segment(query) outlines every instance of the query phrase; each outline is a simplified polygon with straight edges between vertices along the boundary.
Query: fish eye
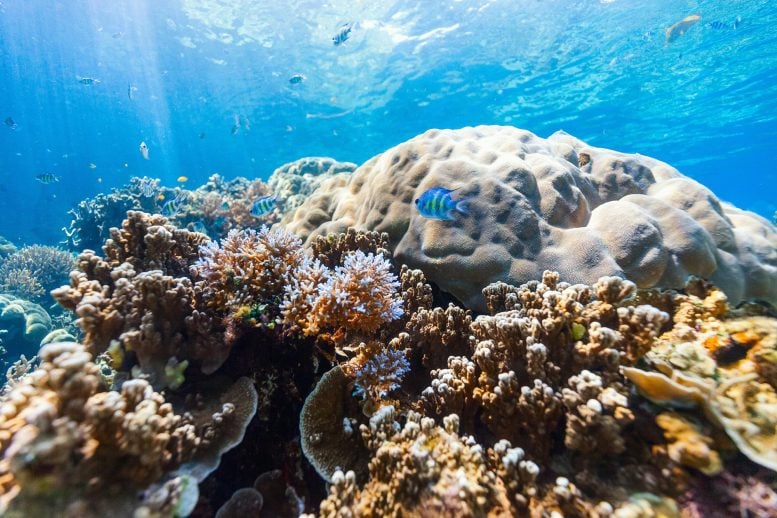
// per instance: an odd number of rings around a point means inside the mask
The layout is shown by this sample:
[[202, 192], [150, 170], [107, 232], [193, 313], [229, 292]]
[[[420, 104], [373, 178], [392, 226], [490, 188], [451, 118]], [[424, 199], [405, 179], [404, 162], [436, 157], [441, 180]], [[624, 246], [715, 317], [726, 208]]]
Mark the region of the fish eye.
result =
[[420, 200], [420, 198], [416, 198], [414, 202], [416, 205], [419, 204]]

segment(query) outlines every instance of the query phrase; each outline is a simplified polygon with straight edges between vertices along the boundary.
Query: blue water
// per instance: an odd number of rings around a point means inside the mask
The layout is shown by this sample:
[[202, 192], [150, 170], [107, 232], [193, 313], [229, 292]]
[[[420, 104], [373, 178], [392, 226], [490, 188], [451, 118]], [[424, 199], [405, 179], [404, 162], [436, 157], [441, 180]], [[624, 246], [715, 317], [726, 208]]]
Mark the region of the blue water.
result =
[[[57, 243], [63, 236], [59, 229], [70, 221], [66, 211], [79, 200], [124, 184], [132, 176], [148, 174], [172, 186], [179, 175], [187, 175], [192, 189], [216, 171], [226, 176], [268, 177], [275, 167], [303, 156], [324, 155], [358, 163], [429, 128], [450, 128], [480, 124], [511, 124], [547, 136], [560, 128], [592, 144], [661, 158], [710, 187], [721, 198], [771, 218], [777, 206], [777, 3], [771, 1], [571, 1], [557, 0], [367, 1], [147, 0], [0, 0], [0, 120], [11, 116], [18, 127], [0, 125], [0, 234], [17, 243]], [[694, 12], [703, 19], [670, 45], [665, 45], [664, 28]], [[354, 23], [351, 40], [337, 47], [330, 40], [344, 21]], [[46, 170], [61, 176], [60, 182], [44, 186], [33, 178]], [[141, 140], [149, 144], [150, 160], [144, 160], [137, 149]], [[301, 84], [288, 83], [294, 74], [307, 76]], [[83, 85], [78, 77], [96, 78], [100, 83]], [[234, 116], [241, 118], [241, 128], [233, 135]]]

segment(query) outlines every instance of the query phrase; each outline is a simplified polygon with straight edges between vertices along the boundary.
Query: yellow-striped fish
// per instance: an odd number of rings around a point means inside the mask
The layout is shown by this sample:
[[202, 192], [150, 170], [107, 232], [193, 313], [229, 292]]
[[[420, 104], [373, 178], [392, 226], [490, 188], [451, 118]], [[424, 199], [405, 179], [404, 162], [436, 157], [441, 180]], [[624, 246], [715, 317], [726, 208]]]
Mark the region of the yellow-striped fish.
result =
[[267, 195], [269, 196], [264, 196], [258, 199], [253, 203], [251, 207], [250, 212], [254, 217], [260, 217], [265, 215], [271, 212], [275, 206], [277, 198], [275, 195]]
[[458, 211], [464, 215], [468, 215], [469, 211], [466, 205], [467, 200], [454, 200], [452, 196], [453, 190], [440, 187], [435, 187], [424, 192], [420, 197], [415, 200], [415, 204], [422, 216], [426, 218], [440, 220], [454, 220], [453, 212]]
[[188, 181], [188, 177], [184, 175], [182, 175], [177, 178], [177, 182], [182, 183], [184, 183]]
[[54, 174], [49, 172], [47, 172], [35, 176], [36, 180], [44, 184], [48, 184], [56, 182], [59, 182], [60, 178]]

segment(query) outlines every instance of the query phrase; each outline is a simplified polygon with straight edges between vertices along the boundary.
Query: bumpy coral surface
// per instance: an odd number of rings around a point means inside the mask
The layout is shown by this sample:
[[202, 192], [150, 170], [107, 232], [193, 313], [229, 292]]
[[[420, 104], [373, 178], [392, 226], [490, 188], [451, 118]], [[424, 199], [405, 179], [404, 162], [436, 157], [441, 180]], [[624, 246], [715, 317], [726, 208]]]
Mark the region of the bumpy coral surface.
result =
[[6, 295], [0, 295], [0, 344], [13, 355], [17, 356], [23, 353], [31, 357], [35, 355], [41, 342], [51, 329], [52, 322], [49, 315], [42, 306], [26, 300]]
[[306, 157], [283, 165], [275, 170], [268, 179], [268, 183], [277, 198], [278, 209], [284, 214], [298, 208], [310, 194], [317, 189], [322, 182], [334, 175], [351, 173], [357, 168], [356, 164], [348, 162], [339, 162], [329, 157]]
[[526, 514], [528, 502], [522, 494], [531, 493], [539, 468], [532, 462], [524, 459], [524, 452], [519, 448], [514, 448], [505, 440], [486, 451], [471, 438], [458, 435], [458, 418], [454, 415], [445, 418], [443, 427], [437, 426], [434, 420], [410, 411], [403, 427], [396, 422], [394, 408], [389, 406], [384, 408], [370, 419], [370, 423], [361, 427], [362, 436], [373, 452], [369, 480], [364, 487], [358, 489], [354, 473], [338, 471], [333, 475], [329, 497], [321, 505], [321, 517], [363, 516], [367, 517], [392, 516], [514, 516], [520, 513]]
[[[472, 308], [485, 308], [480, 289], [497, 279], [515, 284], [538, 278], [545, 269], [558, 271], [569, 281], [591, 284], [604, 275], [626, 276], [640, 287], [683, 287], [689, 274], [707, 278], [723, 289], [733, 302], [757, 298], [777, 303], [777, 230], [765, 219], [719, 201], [709, 190], [659, 160], [590, 146], [560, 131], [547, 139], [513, 127], [482, 126], [457, 130], [430, 130], [371, 159], [346, 178], [338, 176], [325, 182], [293, 215], [287, 215], [288, 229], [305, 239], [354, 227], [388, 233], [395, 258], [413, 268], [421, 268], [431, 281]], [[456, 199], [469, 199], [470, 216], [458, 214], [453, 222], [422, 218], [412, 202], [433, 187], [456, 189]]]

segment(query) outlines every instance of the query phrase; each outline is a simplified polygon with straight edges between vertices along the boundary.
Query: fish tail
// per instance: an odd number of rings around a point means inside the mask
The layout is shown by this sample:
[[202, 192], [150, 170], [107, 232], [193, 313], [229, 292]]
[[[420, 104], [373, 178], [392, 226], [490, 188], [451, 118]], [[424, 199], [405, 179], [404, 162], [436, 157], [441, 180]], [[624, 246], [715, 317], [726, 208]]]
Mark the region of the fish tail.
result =
[[455, 210], [461, 213], [466, 216], [470, 215], [469, 199], [464, 199], [458, 201], [455, 206]]

